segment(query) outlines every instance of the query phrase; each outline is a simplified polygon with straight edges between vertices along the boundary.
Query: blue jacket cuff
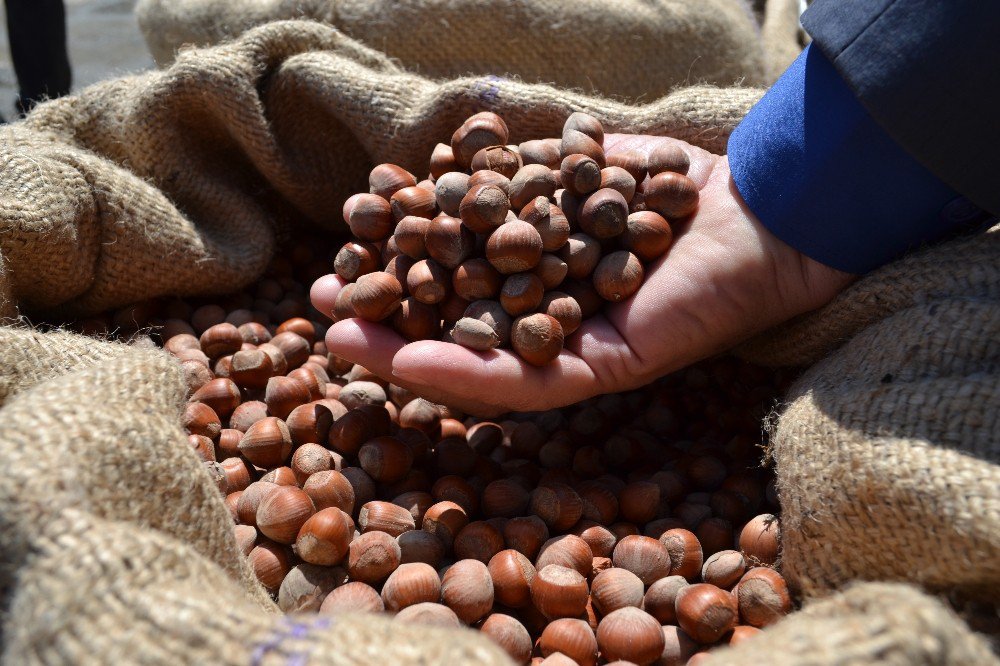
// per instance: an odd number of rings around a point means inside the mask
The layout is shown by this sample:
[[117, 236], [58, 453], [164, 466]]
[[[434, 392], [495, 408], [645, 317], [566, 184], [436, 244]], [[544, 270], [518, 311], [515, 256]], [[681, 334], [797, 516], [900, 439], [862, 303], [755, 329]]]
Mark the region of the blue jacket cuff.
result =
[[937, 240], [956, 227], [981, 216], [980, 211], [916, 161], [878, 126], [820, 51], [808, 46], [734, 131], [727, 145], [733, 182], [751, 210], [773, 234], [810, 258], [832, 267], [855, 274], [867, 273], [917, 246]]

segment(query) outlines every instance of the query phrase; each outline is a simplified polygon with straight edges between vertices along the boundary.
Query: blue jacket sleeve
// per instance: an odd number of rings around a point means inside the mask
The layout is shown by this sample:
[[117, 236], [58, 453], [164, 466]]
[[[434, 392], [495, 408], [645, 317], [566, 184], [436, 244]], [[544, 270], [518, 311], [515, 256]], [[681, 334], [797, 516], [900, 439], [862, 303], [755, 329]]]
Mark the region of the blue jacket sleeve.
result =
[[981, 211], [914, 159], [875, 122], [825, 56], [810, 45], [733, 132], [727, 147], [733, 180], [749, 207], [772, 233], [807, 256], [832, 267], [856, 274], [866, 273], [915, 247], [941, 238], [956, 227], [983, 216]]

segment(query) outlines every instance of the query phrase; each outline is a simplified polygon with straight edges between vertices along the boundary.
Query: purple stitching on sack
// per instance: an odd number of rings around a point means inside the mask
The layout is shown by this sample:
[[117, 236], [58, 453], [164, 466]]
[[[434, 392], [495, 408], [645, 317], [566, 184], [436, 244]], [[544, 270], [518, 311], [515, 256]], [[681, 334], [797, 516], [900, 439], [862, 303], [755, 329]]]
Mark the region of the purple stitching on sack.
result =
[[479, 97], [484, 101], [490, 104], [495, 103], [499, 96], [500, 90], [499, 85], [504, 79], [494, 75], [489, 75], [477, 85], [482, 89], [479, 93]]
[[[299, 640], [307, 638], [314, 630], [326, 630], [332, 625], [333, 619], [329, 617], [316, 617], [306, 622], [299, 622], [287, 617], [282, 618], [282, 623], [268, 639], [258, 644], [252, 651], [250, 662], [251, 666], [261, 666], [267, 653], [280, 651], [283, 643], [288, 639]], [[290, 666], [305, 666], [308, 662], [308, 650], [291, 652], [286, 658], [286, 663]]]

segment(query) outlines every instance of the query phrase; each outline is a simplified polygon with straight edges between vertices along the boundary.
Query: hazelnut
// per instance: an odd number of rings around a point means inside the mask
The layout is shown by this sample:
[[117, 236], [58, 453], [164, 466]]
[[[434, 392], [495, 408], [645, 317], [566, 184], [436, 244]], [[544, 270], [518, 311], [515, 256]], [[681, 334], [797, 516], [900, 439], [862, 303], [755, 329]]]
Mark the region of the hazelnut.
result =
[[352, 580], [364, 582], [374, 585], [382, 581], [399, 566], [401, 555], [400, 549], [395, 539], [387, 533], [375, 531], [371, 531], [356, 537], [350, 544], [348, 554], [348, 570]]
[[265, 402], [270, 415], [284, 420], [290, 414], [292, 410], [311, 401], [312, 397], [307, 386], [298, 379], [286, 376], [275, 376], [268, 379], [265, 390]]
[[646, 183], [643, 192], [645, 204], [648, 210], [653, 210], [668, 219], [676, 219], [683, 218], [694, 212], [698, 205], [699, 193], [697, 187], [691, 179], [684, 175], [669, 171], [665, 171], [654, 176]]
[[536, 574], [536, 569], [525, 555], [513, 549], [498, 551], [488, 562], [488, 568], [494, 588], [496, 600], [500, 603], [512, 608], [522, 608], [531, 603], [530, 586]]
[[439, 143], [434, 147], [431, 157], [429, 169], [432, 177], [439, 180], [443, 176], [450, 172], [456, 171], [460, 168], [455, 158], [454, 154], [450, 145]]
[[695, 531], [704, 553], [710, 555], [721, 551], [730, 549], [733, 545], [733, 526], [729, 521], [715, 517], [711, 517], [700, 522]]
[[484, 515], [488, 517], [502, 517], [513, 518], [523, 514], [528, 507], [530, 499], [529, 494], [520, 483], [512, 479], [500, 479], [487, 484], [482, 493], [482, 510]]
[[[470, 303], [463, 313], [463, 318], [469, 318], [485, 323], [493, 330], [501, 346], [507, 343], [510, 339], [512, 324], [512, 318], [508, 315], [499, 302], [482, 299]], [[468, 328], [470, 333], [475, 333], [482, 328], [473, 328], [468, 323], [463, 328]]]
[[436, 213], [436, 200], [434, 192], [418, 186], [411, 186], [400, 189], [393, 194], [389, 201], [393, 217], [397, 222], [408, 216], [415, 216], [429, 218]]
[[240, 390], [233, 381], [227, 378], [216, 378], [208, 382], [194, 393], [189, 400], [193, 402], [200, 402], [210, 407], [220, 418], [226, 418], [231, 415], [241, 401]]
[[294, 552], [305, 561], [316, 565], [334, 565], [340, 563], [346, 555], [353, 535], [353, 525], [344, 512], [337, 508], [327, 508], [316, 513], [306, 520], [299, 530], [295, 542]]
[[623, 246], [643, 261], [651, 261], [666, 253], [673, 241], [673, 232], [668, 222], [664, 217], [653, 211], [640, 211], [631, 213], [627, 219], [625, 232], [622, 238]]
[[531, 273], [518, 273], [507, 277], [503, 285], [500, 296], [500, 302], [505, 311], [512, 316], [516, 316], [533, 311], [540, 306], [544, 293], [544, 286], [539, 278]]
[[262, 539], [249, 553], [248, 560], [255, 576], [262, 585], [270, 591], [274, 592], [279, 589], [283, 580], [291, 568], [291, 556], [286, 546], [267, 539]]
[[378, 592], [369, 585], [363, 582], [353, 581], [333, 589], [322, 602], [319, 612], [325, 615], [347, 612], [360, 613], [381, 613], [386, 609]]
[[658, 540], [666, 547], [670, 555], [671, 561], [670, 574], [682, 576], [689, 581], [694, 581], [700, 576], [703, 562], [703, 553], [701, 545], [694, 533], [686, 529], [677, 528], [666, 531]]
[[317, 510], [321, 510], [332, 507], [338, 508], [348, 514], [352, 514], [354, 510], [355, 498], [354, 490], [351, 484], [343, 474], [334, 470], [326, 470], [311, 474], [302, 487], [303, 491], [312, 499]]
[[518, 170], [514, 176], [510, 178], [509, 199], [511, 208], [520, 210], [537, 196], [551, 197], [557, 188], [557, 183], [551, 169], [543, 165], [533, 164], [525, 166]]
[[645, 180], [647, 173], [647, 157], [638, 151], [625, 151], [607, 155], [606, 162], [609, 167], [613, 166], [622, 168], [630, 174], [636, 183], [641, 183]]
[[586, 542], [590, 548], [595, 558], [610, 558], [617, 540], [614, 534], [603, 525], [597, 523], [591, 520], [583, 519], [573, 528], [573, 534], [578, 536]]
[[352, 292], [350, 301], [354, 311], [359, 318], [374, 322], [381, 321], [389, 317], [399, 306], [402, 295], [402, 288], [399, 281], [394, 277], [384, 272], [374, 272], [359, 277]]
[[494, 185], [500, 188], [504, 193], [509, 195], [510, 185], [510, 180], [505, 176], [497, 172], [486, 170], [481, 170], [472, 173], [469, 178], [469, 188], [471, 189], [483, 185]]
[[229, 373], [229, 377], [238, 387], [246, 389], [263, 389], [274, 372], [273, 361], [264, 351], [256, 350], [238, 351], [232, 356]]
[[738, 625], [727, 636], [723, 638], [729, 646], [735, 646], [751, 638], [756, 635], [761, 633], [761, 630], [752, 626], [742, 625]]
[[514, 322], [511, 334], [511, 343], [515, 351], [527, 362], [532, 365], [541, 366], [555, 359], [562, 352], [564, 335], [559, 322], [554, 318], [545, 314], [538, 313], [519, 317]]
[[428, 532], [421, 530], [413, 530], [402, 533], [396, 538], [401, 554], [400, 559], [401, 563], [422, 562], [434, 567], [439, 566], [445, 555], [445, 547], [439, 538]]
[[611, 568], [596, 574], [591, 585], [591, 600], [596, 610], [604, 616], [618, 609], [629, 606], [639, 608], [643, 602], [644, 584], [636, 575], [626, 569], [618, 568]]
[[273, 469], [261, 477], [260, 480], [272, 483], [281, 486], [297, 486], [298, 482], [293, 471], [290, 467], [282, 466]]
[[586, 133], [570, 127], [564, 127], [560, 149], [560, 155], [564, 158], [573, 154], [583, 154], [588, 156], [595, 160], [599, 167], [603, 168], [606, 164], [606, 160], [601, 141], [596, 140]]
[[552, 564], [538, 570], [531, 584], [531, 595], [534, 606], [547, 618], [552, 620], [564, 617], [576, 618], [584, 613], [588, 600], [587, 580], [577, 571], [560, 565]]
[[563, 212], [545, 196], [538, 196], [527, 203], [520, 211], [519, 219], [530, 224], [538, 231], [542, 241], [543, 251], [552, 252], [559, 250], [565, 243], [569, 237], [571, 232], [570, 224]]
[[[407, 295], [406, 279], [409, 271], [415, 262], [415, 260], [403, 254], [399, 254], [387, 262], [383, 272], [399, 281], [403, 295]], [[336, 320], [357, 316], [354, 311], [351, 301], [355, 284], [351, 283], [344, 286], [338, 294], [333, 313]], [[395, 243], [392, 238], [389, 242]]]
[[226, 487], [229, 492], [235, 492], [239, 490], [244, 490], [251, 482], [250, 475], [250, 471], [244, 461], [238, 457], [234, 457], [223, 460], [219, 465], [225, 477]]
[[476, 153], [484, 148], [492, 146], [499, 146], [507, 144], [509, 133], [508, 129], [501, 117], [491, 112], [480, 112], [467, 119], [451, 138], [451, 147], [457, 164], [464, 169], [469, 168]]
[[266, 417], [252, 425], [243, 435], [238, 446], [239, 452], [256, 465], [261, 467], [272, 468], [281, 465], [288, 457], [291, 452], [292, 444], [290, 433], [285, 423], [276, 417]]
[[560, 140], [558, 139], [548, 138], [550, 139], [532, 140], [522, 142], [518, 147], [518, 152], [524, 165], [531, 164], [541, 164], [553, 169], [558, 167], [561, 159], [559, 154]]
[[661, 627], [664, 640], [664, 649], [657, 663], [663, 666], [686, 666], [690, 659], [700, 652], [701, 646], [696, 642], [681, 629], [674, 625], [665, 625]]
[[339, 250], [334, 261], [334, 270], [341, 277], [349, 282], [353, 282], [361, 275], [378, 270], [379, 266], [379, 254], [378, 249], [368, 243], [349, 241]]
[[344, 219], [348, 224], [353, 235], [362, 241], [375, 242], [383, 240], [390, 236], [394, 227], [393, 211], [389, 201], [384, 198], [374, 194], [356, 194], [347, 200], [344, 206]]
[[600, 183], [599, 187], [602, 189], [612, 189], [619, 192], [626, 201], [631, 201], [635, 193], [637, 180], [626, 170], [617, 166], [608, 166], [600, 171]]
[[583, 320], [587, 319], [598, 313], [603, 307], [605, 302], [594, 288], [590, 280], [567, 280], [560, 285], [560, 290], [576, 300], [580, 307]]
[[293, 454], [290, 465], [300, 486], [314, 473], [331, 470], [334, 463], [331, 452], [318, 444], [306, 443], [298, 447]]
[[346, 414], [347, 410], [339, 401], [331, 399], [323, 399], [307, 403], [294, 408], [287, 417], [286, 421], [293, 443], [298, 444], [327, 442], [333, 422]]
[[430, 507], [425, 514], [420, 528], [438, 537], [449, 551], [451, 549], [454, 539], [461, 530], [468, 522], [467, 512], [459, 505], [451, 501], [441, 501]]
[[493, 170], [511, 179], [522, 165], [520, 156], [517, 150], [507, 146], [496, 145], [484, 148], [478, 151], [473, 157], [471, 163], [472, 170]]
[[477, 185], [468, 190], [459, 205], [459, 214], [465, 226], [473, 232], [484, 234], [489, 233], [504, 223], [511, 206], [507, 191], [498, 185], [486, 183]]
[[555, 254], [544, 253], [539, 261], [539, 263], [533, 270], [534, 274], [537, 275], [542, 282], [545, 289], [553, 289], [561, 284], [568, 274], [568, 264]]
[[755, 627], [762, 628], [774, 623], [792, 610], [792, 603], [784, 578], [774, 570], [764, 567], [749, 569], [741, 578], [734, 592], [738, 605], [740, 618], [747, 624]]
[[358, 515], [358, 525], [363, 533], [374, 531], [384, 532], [395, 537], [407, 531], [415, 529], [415, 522], [413, 516], [407, 509], [392, 503], [381, 501], [371, 501], [362, 506]]
[[487, 564], [495, 554], [504, 549], [504, 540], [499, 530], [488, 522], [480, 521], [470, 522], [456, 536], [453, 543], [454, 556], [459, 559], [475, 559]]
[[567, 156], [562, 160], [560, 168], [561, 182], [563, 187], [574, 196], [582, 197], [595, 191], [601, 187], [602, 175], [602, 169], [594, 159], [583, 154], [572, 154]]
[[475, 237], [471, 229], [465, 226], [460, 219], [441, 214], [432, 219], [428, 226], [425, 238], [425, 246], [428, 255], [442, 266], [448, 269], [453, 269], [463, 262], [473, 251], [475, 247]]
[[579, 495], [570, 487], [564, 484], [555, 483], [549, 486], [540, 486], [531, 493], [530, 506], [531, 513], [540, 517], [550, 529], [556, 532], [564, 532], [573, 526], [581, 517], [583, 506]]
[[619, 503], [620, 515], [627, 521], [639, 524], [643, 524], [655, 518], [660, 502], [660, 489], [657, 484], [646, 481], [639, 481], [628, 484], [619, 494]]
[[392, 164], [380, 164], [373, 168], [369, 175], [370, 193], [388, 199], [398, 191], [404, 188], [416, 186], [417, 182], [415, 176], [399, 166]]
[[579, 233], [570, 236], [566, 243], [559, 252], [559, 256], [567, 266], [567, 275], [572, 278], [579, 279], [587, 278], [593, 271], [601, 260], [601, 245], [593, 238], [585, 234]]
[[682, 576], [672, 575], [656, 581], [647, 589], [642, 601], [642, 608], [662, 624], [676, 624], [676, 614], [675, 605], [678, 592], [690, 584]]
[[181, 423], [188, 433], [195, 435], [202, 435], [211, 440], [218, 437], [222, 429], [220, 419], [213, 409], [204, 403], [195, 402], [186, 404]]
[[560, 653], [568, 657], [581, 666], [594, 666], [597, 662], [598, 643], [594, 634], [587, 622], [583, 620], [570, 618], [561, 618], [553, 621], [546, 626], [539, 639], [538, 646], [543, 656], [547, 657], [554, 653]]
[[467, 300], [491, 299], [498, 296], [503, 280], [498, 271], [486, 260], [482, 258], [476, 258], [465, 261], [456, 268], [452, 275], [452, 287], [457, 294]]
[[453, 610], [439, 603], [422, 602], [404, 608], [393, 617], [393, 621], [402, 623], [450, 628], [459, 628], [463, 625]]
[[720, 588], [729, 589], [738, 582], [746, 570], [746, 563], [742, 554], [733, 550], [721, 550], [710, 556], [705, 562], [702, 569], [702, 578], [703, 582], [715, 585]]
[[771, 514], [761, 514], [750, 520], [741, 531], [739, 539], [739, 546], [747, 561], [755, 565], [771, 565], [777, 562], [780, 551], [780, 524], [778, 518]]
[[285, 577], [278, 592], [278, 605], [284, 613], [303, 612], [315, 612], [319, 610], [322, 602], [331, 591], [347, 582], [347, 572], [339, 567], [328, 567], [302, 563], [292, 568]]
[[669, 575], [671, 562], [669, 554], [665, 546], [655, 539], [648, 537], [636, 535], [629, 535], [621, 539], [615, 547], [612, 558], [616, 567], [621, 567], [627, 569], [637, 575], [645, 585], [649, 585], [659, 579]]
[[535, 515], [525, 517], [518, 517], [508, 520], [503, 529], [503, 533], [506, 545], [510, 548], [516, 550], [524, 555], [530, 560], [534, 560], [538, 554], [543, 544], [547, 542], [549, 538], [548, 529], [543, 521]]
[[200, 345], [202, 352], [212, 359], [216, 359], [223, 356], [232, 354], [239, 350], [243, 342], [242, 337], [236, 327], [229, 323], [220, 323], [210, 327], [201, 334]]
[[619, 191], [608, 188], [603, 188], [586, 197], [581, 206], [578, 213], [578, 222], [583, 232], [598, 240], [613, 238], [623, 233], [626, 227], [627, 218], [629, 214], [628, 203]]
[[539, 311], [552, 317], [558, 321], [562, 329], [564, 336], [570, 335], [578, 329], [582, 322], [582, 312], [578, 303], [566, 293], [559, 291], [546, 292], [538, 306]]
[[485, 616], [492, 609], [494, 598], [493, 583], [486, 565], [478, 560], [460, 560], [450, 567], [442, 578], [441, 589], [441, 599], [465, 624], [472, 624]]
[[413, 341], [427, 339], [437, 339], [441, 333], [440, 314], [435, 306], [425, 304], [414, 298], [403, 298], [400, 307], [393, 316], [392, 323], [393, 328], [408, 340]]
[[611, 525], [615, 520], [619, 511], [619, 504], [614, 492], [602, 483], [598, 482], [586, 482], [577, 486], [577, 491], [582, 503], [582, 517], [602, 525]]
[[529, 223], [518, 220], [503, 224], [490, 234], [486, 244], [486, 255], [488, 260], [500, 273], [507, 274], [529, 271], [537, 265], [541, 258], [543, 243], [539, 232]]
[[530, 635], [524, 625], [512, 616], [502, 613], [492, 613], [485, 619], [480, 627], [480, 632], [502, 648], [516, 664], [524, 664], [530, 659], [532, 648], [532, 643]]
[[327, 440], [331, 448], [345, 456], [356, 456], [362, 445], [378, 435], [370, 418], [362, 410], [352, 409], [334, 422], [330, 427]]
[[550, 539], [543, 544], [536, 561], [536, 568], [541, 569], [549, 565], [554, 564], [573, 569], [586, 577], [591, 573], [593, 558], [593, 553], [588, 543], [576, 535], [561, 535]]
[[281, 486], [264, 496], [257, 509], [256, 524], [259, 530], [266, 536], [280, 543], [291, 544], [295, 542], [301, 528], [316, 511], [311, 499], [304, 491], [294, 486]]
[[730, 593], [715, 586], [705, 583], [697, 583], [681, 589], [677, 595], [675, 605], [678, 624], [692, 639], [703, 644], [712, 644], [735, 627], [738, 617], [736, 600]]
[[[440, 476], [431, 489], [431, 494], [439, 501], [451, 501], [457, 504], [469, 515], [475, 514], [478, 509], [479, 499], [479, 492], [468, 481], [457, 475], [467, 473], [472, 466], [468, 465], [462, 470], [456, 470], [457, 473]], [[435, 449], [435, 453], [438, 458], [439, 466], [448, 461], [451, 452], [444, 450], [446, 444], [454, 444], [454, 453], [460, 457], [465, 457], [458, 451], [463, 447], [466, 452], [472, 451], [467, 444], [459, 441], [452, 440], [438, 443]], [[472, 461], [474, 465], [474, 452]]]
[[686, 175], [690, 166], [690, 158], [682, 148], [673, 143], [659, 145], [651, 151], [647, 160], [648, 175], [653, 176], [668, 171]]
[[500, 346], [501, 340], [492, 327], [480, 320], [464, 317], [457, 322], [450, 332], [451, 338], [455, 343], [477, 351], [488, 351]]
[[[431, 222], [429, 218], [413, 216], [406, 216], [397, 223], [394, 231], [393, 238], [399, 251], [408, 257], [417, 260], [424, 259], [427, 255], [425, 243], [426, 232]], [[351, 281], [357, 277], [351, 278], [341, 274], [342, 277]]]
[[362, 446], [358, 453], [358, 458], [361, 466], [367, 474], [377, 481], [385, 483], [392, 483], [403, 478], [411, 468], [413, 461], [413, 454], [409, 447], [396, 437], [382, 436], [371, 440]]
[[244, 342], [257, 345], [270, 341], [272, 337], [267, 328], [258, 322], [248, 322], [239, 326], [238, 329]]
[[412, 297], [418, 301], [429, 305], [433, 305], [443, 301], [447, 294], [451, 283], [451, 275], [445, 268], [433, 260], [419, 260], [412, 266], [407, 275], [407, 288]]
[[[244, 555], [248, 555], [256, 544], [258, 534], [254, 526], [237, 524], [233, 527], [237, 548], [240, 553]], [[241, 498], [244, 493], [241, 492]]]
[[634, 607], [623, 607], [605, 616], [600, 622], [597, 632], [597, 641], [603, 657], [608, 660], [625, 660], [640, 665], [651, 664], [660, 658], [665, 646], [664, 637], [660, 624], [646, 612]]
[[236, 509], [238, 521], [245, 525], [256, 526], [256, 514], [260, 504], [265, 497], [278, 488], [276, 484], [263, 481], [256, 481], [248, 485], [244, 490], [238, 500]]
[[402, 609], [419, 603], [436, 603], [441, 593], [441, 582], [435, 569], [425, 563], [409, 563], [400, 565], [387, 579], [382, 589], [381, 595], [385, 609], [391, 612], [397, 612]]

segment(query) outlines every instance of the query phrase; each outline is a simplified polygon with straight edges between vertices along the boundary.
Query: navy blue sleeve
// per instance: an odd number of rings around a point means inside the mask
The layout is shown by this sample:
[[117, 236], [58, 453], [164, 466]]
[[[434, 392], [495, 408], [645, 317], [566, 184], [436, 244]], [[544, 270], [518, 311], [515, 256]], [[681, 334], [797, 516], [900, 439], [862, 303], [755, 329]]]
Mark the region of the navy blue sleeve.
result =
[[735, 129], [727, 146], [733, 181], [750, 209], [773, 234], [806, 255], [826, 265], [855, 274], [864, 274], [917, 246], [938, 240], [956, 227], [982, 216], [982, 212], [914, 159], [878, 126], [824, 55], [810, 45]]

